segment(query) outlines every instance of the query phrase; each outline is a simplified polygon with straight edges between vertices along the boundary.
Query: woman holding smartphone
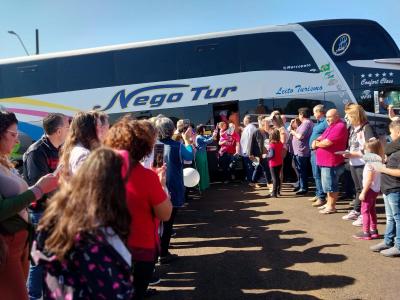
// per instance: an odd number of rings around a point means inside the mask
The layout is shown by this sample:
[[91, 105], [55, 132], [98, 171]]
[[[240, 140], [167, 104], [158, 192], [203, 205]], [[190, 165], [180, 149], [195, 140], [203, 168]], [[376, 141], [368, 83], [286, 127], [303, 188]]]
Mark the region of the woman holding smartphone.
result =
[[[125, 168], [128, 170], [127, 179], [125, 183], [127, 207], [132, 218], [130, 226], [130, 232], [127, 243], [133, 257], [134, 275], [135, 299], [142, 299], [145, 295], [147, 288], [152, 277], [155, 265], [160, 249], [160, 240], [158, 234], [159, 221], [168, 221], [171, 215], [172, 207], [168, 193], [166, 193], [166, 168], [164, 166], [155, 170], [145, 168], [140, 162], [152, 152], [157, 136], [157, 132], [153, 125], [148, 121], [144, 120], [135, 120], [125, 117], [111, 127], [105, 140], [105, 145], [109, 146], [119, 151], [125, 160]], [[154, 155], [157, 155], [156, 148]]]
[[363, 182], [362, 176], [365, 163], [362, 157], [364, 153], [364, 146], [367, 141], [375, 136], [371, 125], [368, 123], [366, 113], [361, 105], [351, 104], [345, 107], [346, 116], [350, 124], [349, 138], [348, 143], [349, 151], [341, 155], [349, 159], [351, 175], [355, 185], [356, 192], [356, 196], [354, 200], [354, 209], [341, 218], [347, 220], [353, 220], [353, 226], [362, 226], [361, 203], [359, 196], [363, 187], [362, 180]]
[[26, 287], [26, 283], [28, 275], [29, 265], [28, 256], [29, 258], [29, 238], [33, 228], [29, 220], [27, 208], [32, 202], [42, 198], [43, 195], [52, 191], [58, 187], [58, 177], [50, 174], [43, 177], [31, 188], [19, 174], [9, 159], [12, 150], [18, 140], [18, 121], [14, 113], [0, 111], [0, 294], [2, 299], [28, 299], [28, 295]]

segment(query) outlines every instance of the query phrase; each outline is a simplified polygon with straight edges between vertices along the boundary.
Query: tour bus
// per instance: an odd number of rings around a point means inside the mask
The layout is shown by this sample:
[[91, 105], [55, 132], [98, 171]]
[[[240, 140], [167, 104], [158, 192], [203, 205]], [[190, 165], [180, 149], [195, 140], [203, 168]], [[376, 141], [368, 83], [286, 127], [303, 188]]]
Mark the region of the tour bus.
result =
[[368, 20], [344, 19], [339, 20], [325, 20], [214, 33], [70, 51], [0, 60], [0, 104], [2, 108], [15, 113], [20, 123], [19, 128], [34, 140], [39, 138], [42, 132], [41, 119], [50, 112], [60, 112], [72, 117], [77, 111], [96, 109], [107, 112], [112, 121], [124, 114], [131, 113], [138, 118], [146, 118], [162, 114], [173, 119], [190, 119], [193, 124], [214, 124], [221, 119], [233, 116], [238, 120], [246, 114], [264, 114], [276, 109], [287, 115], [296, 115], [298, 107], [311, 107], [322, 103], [328, 108], [337, 107], [342, 113], [345, 103], [360, 103], [367, 111], [371, 121], [380, 130], [387, 125], [381, 120], [387, 120], [387, 105], [391, 103], [400, 106], [399, 96], [400, 86], [400, 51], [391, 37], [378, 23]]

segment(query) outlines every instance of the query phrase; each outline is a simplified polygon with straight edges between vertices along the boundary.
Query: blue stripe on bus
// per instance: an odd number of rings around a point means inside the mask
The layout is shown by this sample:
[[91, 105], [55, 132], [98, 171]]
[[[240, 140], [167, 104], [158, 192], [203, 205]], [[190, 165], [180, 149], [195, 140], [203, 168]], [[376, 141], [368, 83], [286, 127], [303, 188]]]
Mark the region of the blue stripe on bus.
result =
[[25, 133], [29, 136], [34, 140], [39, 140], [44, 133], [44, 132], [43, 128], [24, 122], [19, 121], [18, 123], [18, 127], [19, 131], [21, 131]]

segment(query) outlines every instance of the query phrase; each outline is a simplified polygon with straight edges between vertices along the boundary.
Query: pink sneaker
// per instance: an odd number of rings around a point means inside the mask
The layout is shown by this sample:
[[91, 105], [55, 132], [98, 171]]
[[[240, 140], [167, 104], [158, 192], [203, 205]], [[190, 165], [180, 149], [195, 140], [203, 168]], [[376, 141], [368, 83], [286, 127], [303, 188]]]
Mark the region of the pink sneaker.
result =
[[378, 230], [370, 230], [370, 233], [371, 239], [378, 239], [379, 237], [379, 235]]
[[354, 238], [362, 240], [371, 240], [371, 236], [369, 232], [359, 232], [354, 235], [353, 236]]

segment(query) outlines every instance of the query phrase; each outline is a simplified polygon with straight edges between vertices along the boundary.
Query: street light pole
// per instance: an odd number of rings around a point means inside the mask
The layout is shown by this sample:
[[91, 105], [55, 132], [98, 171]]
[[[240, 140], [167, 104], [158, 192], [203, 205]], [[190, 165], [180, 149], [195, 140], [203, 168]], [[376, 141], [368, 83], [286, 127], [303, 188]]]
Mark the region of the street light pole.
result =
[[12, 31], [8, 31], [8, 33], [16, 36], [19, 40], [25, 51], [28, 56], [30, 55], [27, 50], [22, 40], [18, 34], [16, 32]]

